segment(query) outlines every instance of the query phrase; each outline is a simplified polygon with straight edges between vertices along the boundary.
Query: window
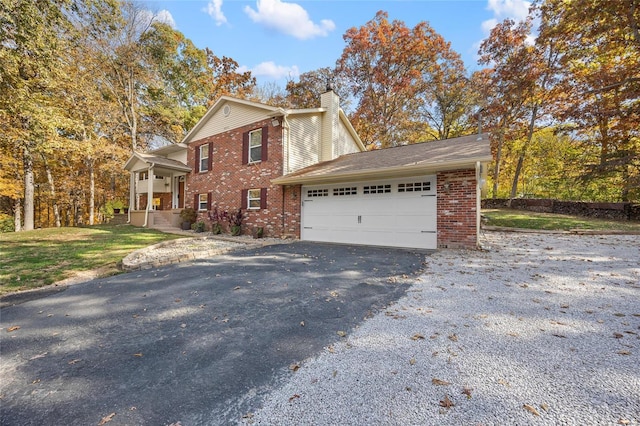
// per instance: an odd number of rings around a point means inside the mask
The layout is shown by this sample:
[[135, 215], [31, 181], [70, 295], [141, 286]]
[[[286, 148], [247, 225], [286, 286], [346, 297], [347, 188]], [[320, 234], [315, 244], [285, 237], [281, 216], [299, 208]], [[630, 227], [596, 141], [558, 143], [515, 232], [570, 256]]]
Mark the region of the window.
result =
[[380, 185], [364, 186], [363, 189], [363, 194], [373, 194], [390, 193], [391, 191], [391, 185], [387, 184], [388, 185]]
[[257, 189], [243, 189], [241, 192], [241, 209], [254, 210], [267, 209], [267, 188], [261, 188]]
[[262, 161], [262, 129], [258, 129], [250, 132], [249, 135], [249, 163], [254, 163]]
[[148, 171], [144, 171], [146, 172], [139, 172], [139, 179], [140, 181], [147, 180], [148, 178]]
[[313, 190], [307, 190], [307, 197], [325, 197], [329, 195], [328, 193], [328, 189], [315, 189]]
[[348, 187], [344, 188], [334, 188], [333, 191], [333, 195], [336, 196], [353, 195], [357, 195], [357, 187]]
[[407, 192], [414, 192], [429, 191], [431, 190], [431, 186], [429, 181], [425, 182], [421, 182], [407, 183], [398, 184], [398, 192], [402, 193]]
[[206, 211], [208, 207], [208, 194], [204, 193], [206, 194], [199, 194], [198, 197], [198, 210], [202, 211]]
[[200, 172], [204, 172], [208, 170], [209, 156], [209, 145], [207, 144], [203, 144], [198, 148], [199, 150], [199, 170]]
[[261, 189], [249, 189], [247, 192], [247, 203], [248, 209], [260, 209], [261, 207]]

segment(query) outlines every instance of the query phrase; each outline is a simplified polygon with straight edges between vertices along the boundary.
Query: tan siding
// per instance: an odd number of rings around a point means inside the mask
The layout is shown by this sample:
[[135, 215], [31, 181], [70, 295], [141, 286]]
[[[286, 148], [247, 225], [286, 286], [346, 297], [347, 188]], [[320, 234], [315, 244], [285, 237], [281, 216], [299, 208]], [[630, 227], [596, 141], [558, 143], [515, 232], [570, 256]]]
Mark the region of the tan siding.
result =
[[186, 149], [167, 155], [167, 158], [170, 159], [182, 162], [186, 165], [187, 163], [187, 149]]
[[290, 155], [288, 163], [289, 169], [286, 173], [290, 173], [319, 162], [320, 148], [320, 139], [319, 141], [321, 122], [321, 117], [318, 115], [301, 116], [291, 117], [288, 119], [290, 127], [289, 155]]
[[341, 122], [338, 129], [338, 134], [333, 146], [333, 158], [336, 158], [342, 155], [347, 154], [361, 152], [357, 145], [356, 141], [351, 134]]
[[[225, 132], [236, 128], [241, 127], [253, 122], [257, 122], [267, 118], [267, 112], [263, 109], [253, 108], [249, 106], [234, 103], [224, 102], [220, 107], [195, 134], [191, 136], [191, 141], [196, 141], [207, 137]], [[230, 107], [230, 112], [228, 116], [224, 115], [225, 104]]]

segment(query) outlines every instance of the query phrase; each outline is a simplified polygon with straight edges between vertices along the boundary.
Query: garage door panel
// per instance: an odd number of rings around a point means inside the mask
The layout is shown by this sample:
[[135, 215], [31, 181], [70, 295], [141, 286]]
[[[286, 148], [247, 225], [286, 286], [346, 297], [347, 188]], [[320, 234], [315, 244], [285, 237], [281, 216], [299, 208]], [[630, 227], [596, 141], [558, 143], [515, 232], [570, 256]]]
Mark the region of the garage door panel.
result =
[[[344, 243], [433, 249], [437, 248], [437, 200], [435, 196], [436, 181], [434, 175], [400, 180], [320, 186], [303, 187], [302, 223], [301, 238], [305, 240]], [[324, 196], [304, 197], [309, 194], [325, 194]], [[402, 182], [402, 191], [397, 190]]]

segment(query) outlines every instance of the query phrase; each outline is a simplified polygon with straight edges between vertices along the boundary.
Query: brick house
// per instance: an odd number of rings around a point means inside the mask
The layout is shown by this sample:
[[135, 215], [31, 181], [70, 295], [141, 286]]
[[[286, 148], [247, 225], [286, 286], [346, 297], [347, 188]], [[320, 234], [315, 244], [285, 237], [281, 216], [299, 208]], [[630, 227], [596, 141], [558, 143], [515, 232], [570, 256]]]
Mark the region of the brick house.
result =
[[207, 213], [214, 209], [243, 212], [243, 233], [249, 233], [260, 226], [266, 235], [315, 241], [419, 248], [476, 247], [479, 227], [480, 193], [487, 162], [491, 160], [488, 136], [484, 134], [373, 151], [367, 151], [339, 105], [339, 97], [330, 90], [321, 95], [320, 108], [289, 110], [222, 96], [180, 143], [147, 153], [134, 153], [124, 166], [130, 173], [130, 224], [149, 227], [179, 226], [179, 213], [183, 207], [195, 207], [200, 219], [207, 221]]

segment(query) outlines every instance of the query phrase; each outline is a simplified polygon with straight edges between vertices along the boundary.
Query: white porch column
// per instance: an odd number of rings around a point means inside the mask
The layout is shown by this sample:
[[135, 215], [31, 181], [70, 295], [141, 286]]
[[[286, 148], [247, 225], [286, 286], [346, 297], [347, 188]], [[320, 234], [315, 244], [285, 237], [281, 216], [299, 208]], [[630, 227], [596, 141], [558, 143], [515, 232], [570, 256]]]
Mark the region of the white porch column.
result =
[[128, 216], [127, 223], [131, 223], [131, 212], [135, 207], [135, 201], [136, 181], [136, 177], [137, 173], [133, 171], [130, 172], [129, 189], [129, 203]]
[[145, 211], [145, 217], [143, 227], [148, 227], [148, 220], [149, 212], [152, 206], [153, 200], [153, 187], [155, 178], [154, 173], [154, 165], [155, 164], [151, 163], [148, 169], [148, 173], [147, 178], [148, 178], [147, 199], [147, 205]]

